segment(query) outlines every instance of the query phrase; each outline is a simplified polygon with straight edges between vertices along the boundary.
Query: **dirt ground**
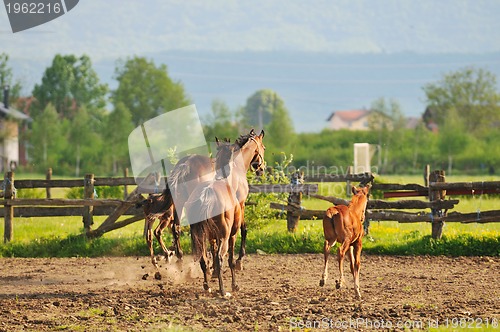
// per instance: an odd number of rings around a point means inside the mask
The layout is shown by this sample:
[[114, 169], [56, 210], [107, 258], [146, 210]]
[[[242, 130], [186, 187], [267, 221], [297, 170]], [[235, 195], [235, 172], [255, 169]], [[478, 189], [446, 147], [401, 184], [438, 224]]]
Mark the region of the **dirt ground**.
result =
[[[244, 269], [237, 274], [240, 291], [231, 292], [229, 270], [224, 273], [225, 284], [232, 295], [229, 299], [203, 291], [201, 269], [186, 256], [182, 264], [164, 263], [161, 268], [161, 281], [154, 278], [155, 270], [147, 257], [46, 259], [0, 259], [0, 331], [33, 330], [154, 330], [164, 330], [170, 327], [182, 326], [187, 330], [272, 331], [308, 328], [343, 330], [359, 330], [382, 329], [392, 330], [425, 329], [429, 327], [498, 327], [500, 316], [500, 291], [498, 285], [500, 274], [500, 257], [449, 258], [445, 257], [392, 257], [363, 255], [362, 259], [361, 276], [362, 301], [356, 301], [352, 287], [352, 278], [346, 261], [346, 273], [347, 288], [335, 290], [335, 280], [338, 276], [337, 263], [331, 258], [330, 264], [330, 277], [324, 287], [318, 286], [322, 270], [322, 254], [304, 255], [250, 255], [245, 258]], [[212, 290], [219, 287], [214, 279], [211, 283]]]

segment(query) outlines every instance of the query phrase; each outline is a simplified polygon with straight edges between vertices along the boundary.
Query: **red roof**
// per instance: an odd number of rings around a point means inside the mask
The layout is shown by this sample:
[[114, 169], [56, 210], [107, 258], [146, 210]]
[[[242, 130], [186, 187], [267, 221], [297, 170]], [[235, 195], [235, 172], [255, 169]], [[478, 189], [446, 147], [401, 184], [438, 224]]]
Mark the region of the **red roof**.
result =
[[364, 109], [360, 109], [358, 110], [348, 110], [338, 111], [332, 112], [332, 113], [327, 120], [327, 122], [331, 120], [333, 116], [336, 116], [345, 121], [353, 121], [361, 118], [369, 114], [371, 112], [368, 110]]

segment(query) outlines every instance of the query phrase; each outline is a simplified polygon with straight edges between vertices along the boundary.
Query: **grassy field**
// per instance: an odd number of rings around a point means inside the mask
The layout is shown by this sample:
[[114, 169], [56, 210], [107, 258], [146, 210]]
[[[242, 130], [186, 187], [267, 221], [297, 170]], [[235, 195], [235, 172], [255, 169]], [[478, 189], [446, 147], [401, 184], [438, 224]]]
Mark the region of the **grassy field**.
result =
[[[52, 217], [48, 218], [16, 218], [14, 222], [14, 241], [7, 244], [0, 244], [0, 256], [33, 257], [57, 257], [119, 255], [147, 255], [148, 253], [142, 234], [144, 222], [138, 222], [121, 229], [106, 234], [101, 238], [89, 241], [81, 237], [82, 227], [82, 217]], [[432, 226], [428, 223], [403, 224], [383, 221], [370, 223], [370, 232], [364, 240], [363, 250], [368, 253], [381, 254], [414, 255], [487, 255], [496, 256], [500, 255], [500, 223], [474, 224], [445, 223], [443, 240], [433, 240], [430, 236]], [[267, 198], [257, 206], [248, 208], [249, 231], [247, 248], [250, 253], [260, 250], [270, 253], [308, 253], [321, 252], [323, 243], [322, 224], [320, 220], [304, 220], [300, 222], [297, 232], [293, 234], [287, 233], [285, 216], [277, 211], [272, 211], [267, 208], [269, 201], [277, 201], [285, 199], [284, 197]], [[460, 202], [455, 210], [462, 212], [471, 212], [500, 209], [500, 196], [484, 196], [475, 197], [459, 197]], [[345, 197], [345, 184], [326, 184], [320, 186], [320, 194]], [[380, 179], [386, 183], [423, 183], [423, 180], [415, 176], [393, 176]], [[307, 209], [325, 209], [332, 204], [325, 201], [305, 198], [302, 203]], [[461, 176], [456, 178], [448, 177], [447, 182], [499, 180], [497, 178], [482, 178]], [[185, 228], [181, 244], [186, 252], [190, 251], [189, 229]], [[66, 190], [56, 188], [52, 194], [56, 197], [65, 197]], [[105, 217], [95, 217], [96, 226], [102, 222]], [[0, 223], [0, 234], [3, 234], [4, 223]], [[171, 234], [165, 234], [166, 240], [170, 242]]]

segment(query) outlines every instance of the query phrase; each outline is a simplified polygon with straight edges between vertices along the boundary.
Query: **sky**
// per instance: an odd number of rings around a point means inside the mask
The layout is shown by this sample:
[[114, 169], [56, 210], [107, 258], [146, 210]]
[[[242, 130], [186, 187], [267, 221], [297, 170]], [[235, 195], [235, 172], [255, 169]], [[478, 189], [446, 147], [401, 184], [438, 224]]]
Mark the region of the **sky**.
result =
[[[154, 57], [163, 52], [180, 51], [189, 52], [191, 58], [206, 51], [237, 52], [303, 52], [313, 54], [356, 55], [387, 55], [408, 52], [419, 54], [466, 54], [479, 55], [500, 52], [500, 1], [496, 0], [354, 0], [346, 1], [314, 0], [308, 1], [286, 0], [209, 0], [203, 1], [181, 0], [80, 0], [76, 7], [61, 17], [32, 29], [12, 34], [5, 8], [0, 8], [0, 52], [7, 52], [15, 66], [15, 73], [30, 87], [41, 79], [41, 75], [55, 54], [88, 54], [97, 67], [112, 64], [116, 59], [134, 55]], [[177, 79], [188, 81], [201, 73], [176, 70], [174, 62], [172, 75]], [[248, 91], [245, 96], [226, 96], [241, 105], [253, 91]], [[317, 129], [318, 123], [309, 128], [300, 127], [303, 121], [298, 119], [295, 124], [300, 130]], [[211, 59], [198, 58], [197, 62], [207, 62], [204, 72], [209, 72]], [[223, 90], [213, 92], [214, 97], [225, 99]], [[197, 98], [196, 92], [191, 92], [194, 100], [211, 97], [206, 94]], [[325, 102], [325, 112], [337, 107]], [[242, 66], [250, 67], [255, 64], [245, 60]], [[101, 68], [103, 72], [112, 73], [113, 68]], [[352, 108], [367, 105], [363, 100]], [[112, 77], [102, 77], [102, 81], [110, 81]], [[499, 66], [500, 59], [495, 63], [489, 65]], [[213, 80], [220, 80], [213, 72]], [[304, 95], [302, 99], [317, 97]], [[309, 79], [319, 81], [314, 76]]]

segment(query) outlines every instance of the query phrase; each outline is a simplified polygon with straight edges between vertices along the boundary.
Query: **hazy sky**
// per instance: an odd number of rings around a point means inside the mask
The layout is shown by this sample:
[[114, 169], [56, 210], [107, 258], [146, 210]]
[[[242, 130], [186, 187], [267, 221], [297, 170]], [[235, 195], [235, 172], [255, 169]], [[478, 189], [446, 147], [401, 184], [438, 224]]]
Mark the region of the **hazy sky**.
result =
[[[10, 55], [15, 77], [21, 78], [26, 94], [30, 93], [35, 83], [40, 82], [43, 72], [56, 54], [89, 54], [101, 79], [113, 88], [117, 82], [113, 79], [115, 60], [135, 55], [148, 57], [167, 65], [172, 78], [183, 82], [199, 111], [207, 113], [213, 100], [217, 98], [227, 102], [231, 109], [244, 105], [246, 99], [258, 89], [271, 88], [283, 97], [298, 131], [317, 131], [326, 126], [326, 119], [333, 110], [367, 107], [378, 97], [394, 98], [401, 102], [404, 114], [419, 116], [425, 108], [421, 86], [438, 79], [443, 73], [469, 66], [485, 67], [500, 76], [500, 60], [494, 55], [500, 51], [500, 0], [226, 0], [80, 0], [79, 4], [67, 14], [43, 25], [15, 34], [11, 32], [5, 8], [0, 7], [0, 51]], [[224, 53], [224, 59], [216, 58], [198, 51], [283, 51], [311, 52], [321, 57], [255, 58], [248, 55], [242, 60], [233, 53]], [[374, 57], [358, 56], [365, 54], [396, 54], [401, 52], [410, 52], [425, 55], [419, 58], [403, 56], [398, 63], [382, 62], [373, 64]], [[166, 54], [172, 50], [190, 51], [187, 55]], [[453, 54], [439, 60], [427, 54]], [[334, 58], [340, 54], [348, 58]], [[466, 59], [457, 54], [468, 54]]]
[[282, 50], [346, 53], [370, 53], [410, 51], [422, 53], [479, 53], [500, 51], [500, 1], [494, 0], [351, 0], [347, 1], [319, 0], [306, 1], [282, 0], [210, 0], [202, 1], [180, 0], [81, 0], [75, 8], [60, 18], [35, 28], [14, 34], [10, 30], [5, 9], [0, 7], [0, 50], [8, 53], [13, 57], [52, 58], [55, 53], [87, 53], [95, 60], [121, 57], [133, 54], [143, 54], [165, 50], [217, 50], [232, 51], [255, 50], [259, 51]]

